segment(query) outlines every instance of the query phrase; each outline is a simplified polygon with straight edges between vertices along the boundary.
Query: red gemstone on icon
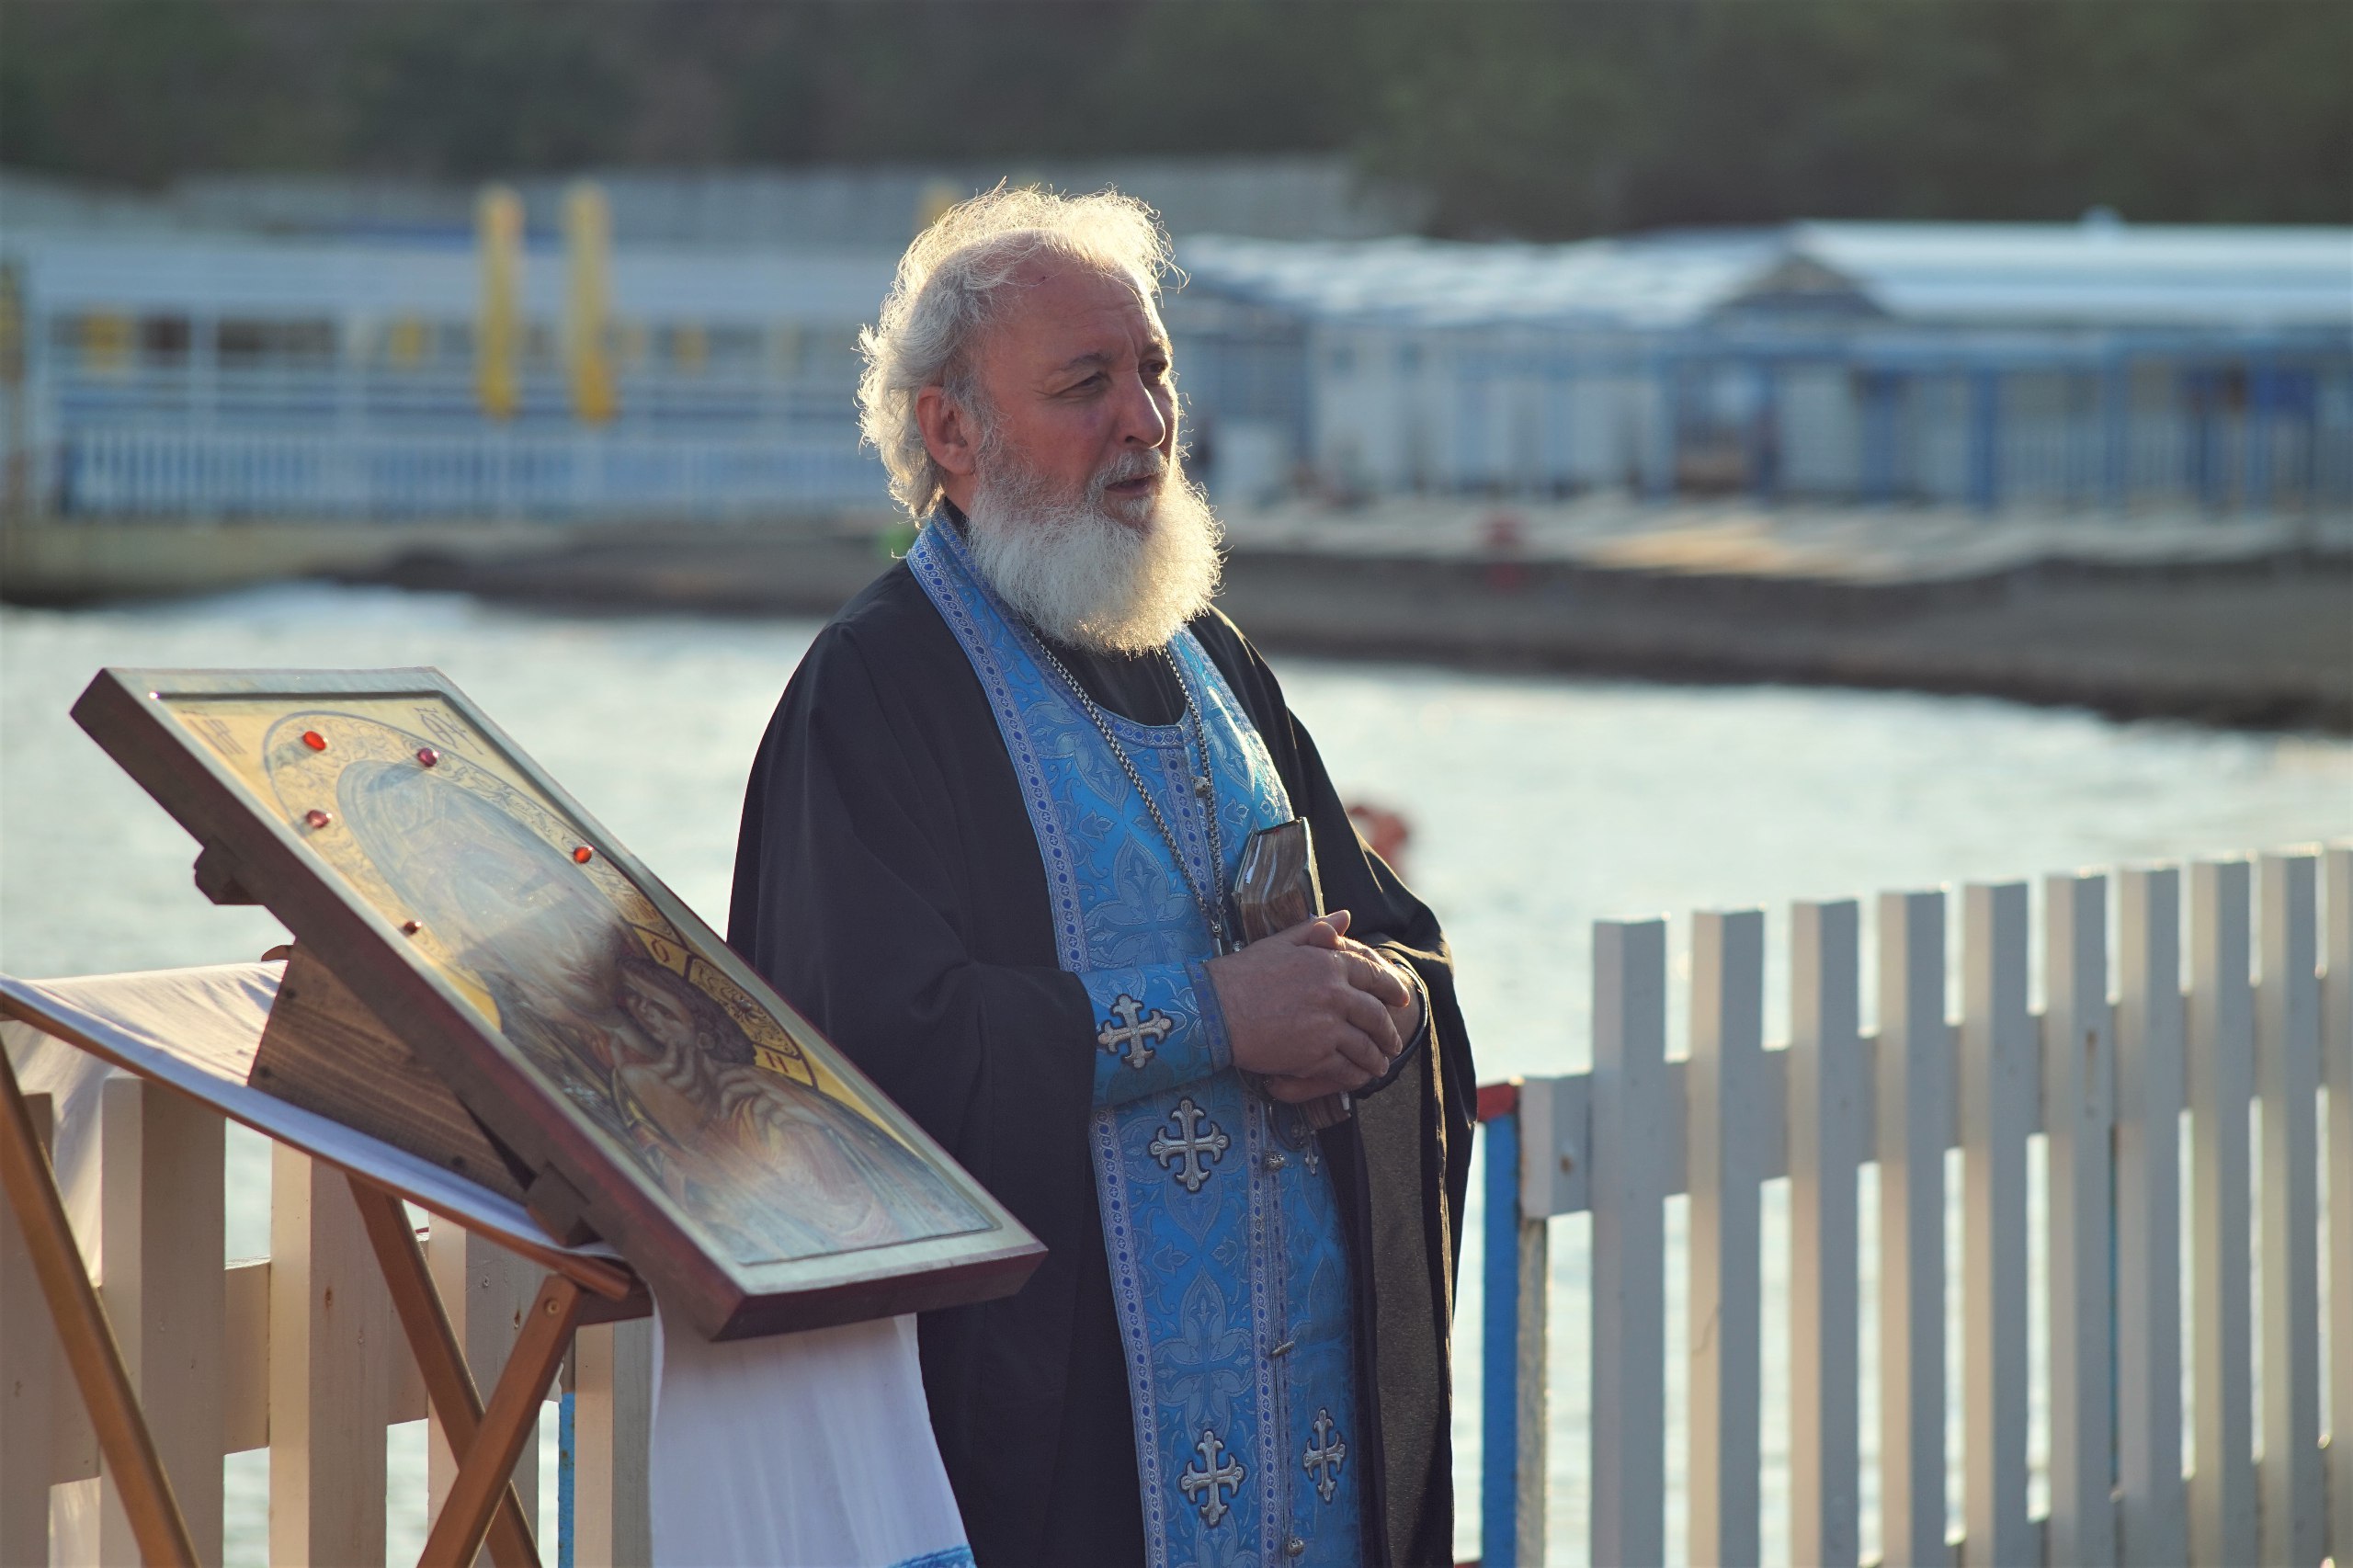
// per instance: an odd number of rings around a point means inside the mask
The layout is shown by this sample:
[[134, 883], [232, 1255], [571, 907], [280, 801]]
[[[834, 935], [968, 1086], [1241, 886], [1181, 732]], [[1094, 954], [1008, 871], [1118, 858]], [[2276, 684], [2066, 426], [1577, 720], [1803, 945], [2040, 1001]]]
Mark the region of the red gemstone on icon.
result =
[[313, 829], [321, 829], [326, 827], [333, 820], [331, 813], [320, 809], [313, 808], [304, 812], [304, 820]]
[[593, 849], [586, 846], [581, 846], [574, 848], [571, 856], [575, 863], [585, 865], [593, 858]]
[[436, 766], [441, 758], [437, 750], [429, 746], [418, 749], [416, 758], [421, 765], [428, 768]]
[[325, 737], [316, 731], [305, 731], [301, 737], [303, 744], [309, 748], [314, 751], [323, 751], [327, 748], [328, 743]]
[[421, 930], [421, 922], [413, 919], [403, 922], [401, 928], [404, 935], [414, 936]]

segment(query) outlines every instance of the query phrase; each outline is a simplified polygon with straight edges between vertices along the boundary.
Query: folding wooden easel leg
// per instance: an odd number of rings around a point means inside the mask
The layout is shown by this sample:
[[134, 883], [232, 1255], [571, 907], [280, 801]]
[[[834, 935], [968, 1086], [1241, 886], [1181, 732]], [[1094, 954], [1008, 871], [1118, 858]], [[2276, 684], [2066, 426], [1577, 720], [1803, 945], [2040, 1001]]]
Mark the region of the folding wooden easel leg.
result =
[[459, 1472], [430, 1533], [420, 1562], [423, 1568], [463, 1568], [480, 1547], [499, 1501], [508, 1489], [508, 1477], [571, 1341], [585, 1302], [582, 1288], [560, 1275], [550, 1274], [532, 1304], [471, 1445], [460, 1458]]
[[[432, 1406], [461, 1465], [472, 1455], [483, 1420], [482, 1401], [400, 1198], [355, 1176], [349, 1177], [351, 1190], [419, 1369]], [[540, 1561], [510, 1479], [495, 1494], [495, 1510], [488, 1528], [488, 1551], [496, 1568], [538, 1568]]]
[[113, 1475], [143, 1562], [196, 1568], [194, 1544], [128, 1377], [111, 1326], [82, 1262], [48, 1161], [41, 1148], [11, 1063], [0, 1049], [0, 1182], [4, 1184], [69, 1363], [89, 1411], [107, 1465]]

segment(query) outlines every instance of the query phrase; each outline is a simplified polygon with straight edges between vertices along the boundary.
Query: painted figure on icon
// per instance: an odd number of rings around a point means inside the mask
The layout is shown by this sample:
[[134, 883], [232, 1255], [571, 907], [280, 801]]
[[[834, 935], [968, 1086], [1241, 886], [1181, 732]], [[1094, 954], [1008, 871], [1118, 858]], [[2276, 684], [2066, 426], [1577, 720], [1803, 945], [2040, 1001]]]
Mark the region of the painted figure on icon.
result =
[[648, 956], [647, 944], [572, 856], [440, 768], [362, 757], [342, 767], [335, 797], [352, 835], [396, 897], [434, 933], [438, 946], [492, 1001], [504, 1034], [566, 1099], [620, 1144], [678, 1205], [745, 1262], [801, 1258], [978, 1229], [985, 1220], [882, 1125], [820, 1087], [765, 1065], [742, 1025], [706, 989]]

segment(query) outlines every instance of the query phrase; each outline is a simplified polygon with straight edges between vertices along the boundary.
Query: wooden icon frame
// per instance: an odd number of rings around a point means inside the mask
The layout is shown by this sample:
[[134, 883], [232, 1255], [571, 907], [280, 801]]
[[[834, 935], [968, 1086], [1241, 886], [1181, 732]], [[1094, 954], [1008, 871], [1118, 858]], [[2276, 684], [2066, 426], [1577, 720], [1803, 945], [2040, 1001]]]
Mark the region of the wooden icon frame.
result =
[[[731, 1339], [972, 1302], [1015, 1291], [1044, 1256], [1035, 1238], [437, 669], [220, 671], [107, 668], [74, 705], [75, 721], [199, 841], [198, 885], [217, 902], [265, 904], [383, 1029], [450, 1088], [498, 1150], [534, 1214], [560, 1238], [602, 1237], [705, 1336]], [[806, 1236], [797, 1187], [777, 1170], [709, 1128], [740, 1128], [746, 1115], [819, 1154], [794, 1172], [849, 1172], [868, 1225], [897, 1225], [901, 1237], [779, 1256], [776, 1235]], [[653, 1117], [661, 1085], [619, 1040], [661, 1050], [657, 1027], [725, 1043], [726, 1105], [753, 1105], [679, 1129]], [[569, 913], [497, 925], [505, 888]], [[583, 956], [600, 898], [613, 913], [613, 949]], [[418, 832], [453, 838], [460, 854], [411, 864]], [[574, 1000], [545, 1017], [556, 994], [608, 1008], [616, 1025], [599, 1035]], [[730, 1174], [764, 1185], [727, 1209]], [[587, 1038], [575, 1062], [547, 1042]], [[608, 959], [621, 988], [595, 993]], [[544, 953], [528, 951], [536, 932], [553, 932]], [[555, 872], [563, 862], [578, 869], [578, 887]], [[465, 883], [468, 853], [484, 874]]]

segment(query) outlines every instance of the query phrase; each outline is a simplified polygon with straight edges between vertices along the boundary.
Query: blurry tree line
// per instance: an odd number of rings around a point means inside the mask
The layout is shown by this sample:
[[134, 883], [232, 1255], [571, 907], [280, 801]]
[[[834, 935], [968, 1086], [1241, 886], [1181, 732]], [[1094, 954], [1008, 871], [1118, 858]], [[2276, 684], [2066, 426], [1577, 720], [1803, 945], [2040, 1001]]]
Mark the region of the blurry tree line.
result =
[[1433, 194], [1438, 233], [1543, 236], [1798, 216], [2065, 219], [2102, 203], [2136, 221], [2353, 222], [2353, 6], [2343, 0], [0, 0], [0, 164], [141, 185], [218, 169], [338, 170], [460, 179], [594, 165], [700, 165], [1333, 150]]

